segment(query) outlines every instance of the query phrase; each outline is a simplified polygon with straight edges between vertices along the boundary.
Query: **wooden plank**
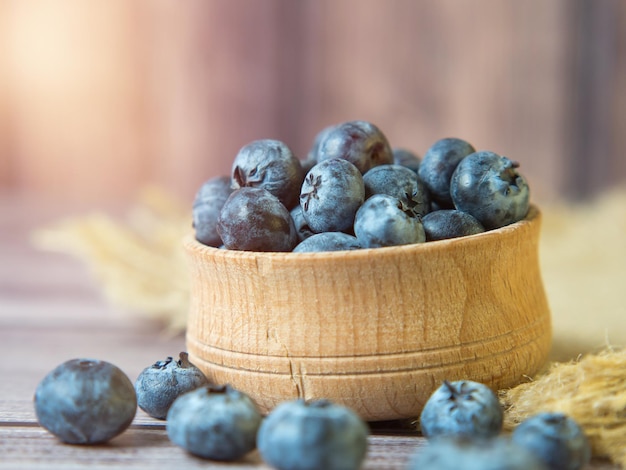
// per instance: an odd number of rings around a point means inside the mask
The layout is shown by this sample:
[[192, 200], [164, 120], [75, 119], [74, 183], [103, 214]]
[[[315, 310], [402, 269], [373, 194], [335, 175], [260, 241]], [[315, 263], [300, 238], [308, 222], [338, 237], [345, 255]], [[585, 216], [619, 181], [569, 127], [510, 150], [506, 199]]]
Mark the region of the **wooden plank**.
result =
[[9, 11], [9, 6], [7, 2], [0, 2], [0, 188], [14, 184], [12, 171], [13, 163], [12, 147], [13, 139], [11, 126], [12, 122], [11, 118], [12, 106], [8, 81], [11, 71], [7, 58], [7, 38]]
[[[61, 443], [41, 428], [35, 427], [25, 427], [7, 428], [0, 425], [0, 447], [3, 453], [0, 469], [27, 468], [31, 469], [46, 468], [83, 468], [87, 466], [91, 469], [98, 470], [117, 465], [130, 469], [151, 468], [194, 468], [212, 469], [216, 468], [242, 469], [269, 468], [264, 465], [258, 452], [254, 451], [238, 462], [221, 464], [193, 457], [171, 443], [163, 429], [152, 429], [144, 427], [132, 427], [106, 445], [90, 446], [69, 446]], [[372, 436], [369, 440], [369, 451], [362, 470], [386, 470], [405, 469], [408, 461], [417, 449], [423, 445], [423, 439], [409, 436]]]
[[571, 130], [566, 143], [571, 163], [563, 168], [569, 176], [569, 185], [565, 188], [571, 197], [581, 199], [588, 198], [616, 183], [623, 182], [626, 175], [623, 155], [625, 147], [621, 137], [623, 128], [623, 108], [626, 92], [623, 85], [626, 79], [623, 55], [618, 52], [626, 47], [626, 41], [621, 26], [626, 15], [626, 7], [622, 1], [589, 2], [580, 0], [572, 3], [571, 59], [572, 81], [570, 112], [566, 114]]
[[234, 157], [242, 146], [255, 139], [284, 137], [277, 123], [277, 112], [282, 102], [281, 59], [283, 45], [283, 26], [279, 21], [279, 10], [292, 8], [289, 4], [275, 0], [265, 2], [243, 1], [235, 2], [191, 1], [182, 10], [176, 2], [162, 0], [141, 4], [147, 21], [142, 44], [147, 63], [147, 98], [152, 110], [149, 120], [152, 131], [152, 156], [155, 162], [155, 178], [184, 197], [191, 198], [204, 180], [217, 175], [229, 174]]
[[[268, 468], [262, 461], [258, 451], [254, 451], [239, 461], [232, 463], [221, 463], [208, 461], [194, 457], [174, 445], [169, 440], [164, 429], [156, 427], [134, 426], [106, 444], [94, 446], [75, 446], [63, 444], [41, 428], [32, 426], [10, 427], [0, 426], [0, 447], [3, 457], [0, 463], [0, 469], [12, 469], [17, 468], [38, 469], [61, 468], [68, 469], [88, 467], [95, 470], [110, 468], [114, 465], [130, 469], [177, 468], [191, 468], [216, 469], [220, 468], [245, 469]], [[362, 470], [398, 470], [407, 468], [408, 461], [425, 445], [424, 439], [414, 436], [373, 436], [368, 439], [368, 452]], [[604, 461], [593, 461], [587, 469], [602, 470], [613, 470], [619, 468]]]
[[562, 149], [566, 134], [562, 124], [569, 82], [563, 56], [568, 47], [566, 33], [568, 26], [567, 3], [562, 0], [547, 3], [536, 0], [525, 2], [489, 0], [479, 2], [394, 0], [389, 2], [370, 0], [362, 2], [320, 2], [319, 27], [313, 33], [319, 42], [316, 60], [318, 108], [315, 124], [318, 129], [329, 123], [358, 118], [371, 120], [380, 126], [394, 145], [408, 147], [422, 154], [437, 139], [450, 136], [466, 138], [479, 148], [497, 151], [521, 162], [523, 171], [532, 183], [534, 197], [556, 197], [565, 183], [561, 170], [568, 160]]
[[[613, 55], [614, 63], [612, 69], [611, 88], [605, 92], [610, 95], [610, 136], [611, 140], [610, 149], [610, 155], [611, 159], [608, 170], [608, 184], [612, 187], [623, 187], [626, 183], [626, 132], [624, 132], [624, 123], [626, 123], [626, 30], [626, 3], [614, 0], [617, 5], [613, 10], [614, 17], [611, 22], [614, 28], [614, 40], [609, 50]], [[599, 190], [606, 188], [604, 180], [599, 186]]]

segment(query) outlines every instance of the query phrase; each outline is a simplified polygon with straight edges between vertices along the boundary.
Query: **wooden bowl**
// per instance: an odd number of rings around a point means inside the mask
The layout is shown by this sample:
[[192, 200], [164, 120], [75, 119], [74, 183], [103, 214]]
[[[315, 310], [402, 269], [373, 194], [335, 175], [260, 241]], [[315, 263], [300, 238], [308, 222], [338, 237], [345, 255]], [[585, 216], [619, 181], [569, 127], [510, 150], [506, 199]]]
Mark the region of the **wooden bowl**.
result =
[[545, 363], [551, 344], [551, 321], [538, 263], [540, 212], [533, 206], [525, 220], [503, 228], [463, 238], [394, 247], [323, 253], [266, 253], [223, 250], [207, 247], [188, 237], [184, 243], [191, 267], [191, 300], [186, 341], [190, 358], [213, 382], [228, 383], [251, 396], [265, 413], [284, 400], [326, 398], [352, 408], [369, 422], [417, 417], [428, 397], [444, 380], [469, 379], [482, 382], [496, 390], [514, 386], [535, 373]]

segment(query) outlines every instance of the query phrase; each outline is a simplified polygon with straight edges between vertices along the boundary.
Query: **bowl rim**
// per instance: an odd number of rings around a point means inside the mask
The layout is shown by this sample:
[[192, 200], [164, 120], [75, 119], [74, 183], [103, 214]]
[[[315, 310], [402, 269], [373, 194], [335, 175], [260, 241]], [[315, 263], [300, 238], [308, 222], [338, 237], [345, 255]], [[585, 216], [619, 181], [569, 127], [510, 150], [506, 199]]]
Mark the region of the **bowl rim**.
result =
[[239, 260], [250, 259], [258, 260], [260, 259], [288, 261], [293, 260], [330, 260], [338, 258], [343, 260], [350, 259], [369, 259], [373, 256], [399, 254], [415, 254], [464, 247], [504, 236], [510, 235], [541, 220], [541, 212], [536, 205], [530, 203], [528, 212], [525, 218], [517, 222], [495, 229], [476, 234], [448, 239], [384, 247], [317, 252], [264, 252], [224, 249], [203, 244], [196, 239], [192, 232], [184, 237], [183, 244], [188, 251], [198, 252], [203, 256], [225, 259], [234, 258]]

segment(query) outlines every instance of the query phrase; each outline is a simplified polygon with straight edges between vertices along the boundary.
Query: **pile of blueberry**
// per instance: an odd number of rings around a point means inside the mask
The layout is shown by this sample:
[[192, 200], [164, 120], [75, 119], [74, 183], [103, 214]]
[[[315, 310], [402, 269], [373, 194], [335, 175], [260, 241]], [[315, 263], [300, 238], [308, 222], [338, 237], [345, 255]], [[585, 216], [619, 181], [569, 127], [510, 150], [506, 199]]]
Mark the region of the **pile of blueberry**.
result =
[[431, 396], [424, 407], [419, 420], [422, 433], [430, 443], [416, 455], [410, 464], [409, 470], [456, 470], [460, 468], [468, 470], [582, 470], [591, 460], [591, 446], [581, 427], [570, 416], [557, 412], [544, 412], [529, 417], [515, 428], [510, 436], [505, 436], [502, 431], [504, 413], [498, 398], [490, 388], [478, 382], [465, 380], [452, 382], [445, 381]]
[[[256, 448], [264, 461], [277, 470], [358, 470], [364, 462], [367, 451], [369, 428], [359, 416], [348, 408], [322, 399], [308, 402], [303, 400], [284, 401], [263, 418], [250, 397], [228, 385], [216, 385], [209, 382], [199, 369], [189, 362], [187, 354], [183, 352], [176, 361], [171, 356], [143, 370], [134, 385], [119, 368], [105, 361], [86, 359], [69, 360], [51, 371], [38, 385], [34, 398], [36, 414], [40, 424], [63, 442], [71, 444], [96, 444], [108, 441], [126, 430], [134, 418], [138, 406], [151, 416], [166, 421], [166, 431], [171, 441], [193, 455], [216, 461], [236, 461]], [[579, 425], [571, 418], [560, 412], [543, 412], [526, 419], [507, 436], [502, 433], [504, 411], [495, 393], [484, 384], [467, 380], [445, 382], [429, 398], [419, 418], [421, 432], [429, 441], [426, 447], [419, 450], [409, 463], [408, 470], [473, 470], [581, 470], [591, 459], [590, 443]]]
[[254, 141], [242, 147], [233, 161], [231, 175], [212, 178], [199, 187], [193, 205], [193, 224], [197, 240], [206, 245], [234, 250], [256, 251], [301, 252], [347, 250], [417, 243], [471, 235], [498, 228], [521, 220], [527, 215], [529, 207], [529, 189], [525, 179], [517, 172], [518, 164], [492, 151], [478, 151], [469, 143], [459, 138], [444, 138], [434, 143], [421, 158], [406, 149], [393, 149], [379, 128], [366, 121], [350, 121], [328, 127], [319, 132], [306, 158], [299, 160], [284, 142], [268, 139]]
[[135, 417], [137, 406], [156, 419], [166, 420], [166, 432], [171, 441], [192, 454], [207, 459], [225, 462], [239, 460], [256, 448], [264, 461], [277, 470], [356, 470], [361, 467], [367, 451], [368, 425], [349, 408], [323, 400], [310, 401], [296, 400], [283, 402], [264, 418], [251, 398], [228, 385], [211, 384], [200, 370], [189, 361], [187, 353], [181, 352], [177, 361], [170, 357], [144, 369], [133, 384], [119, 368], [108, 362], [91, 359], [70, 360], [58, 366], [39, 383], [34, 396], [35, 411], [40, 424], [63, 442], [70, 444], [100, 444], [117, 436], [128, 428]]
[[[236, 461], [256, 448], [264, 461], [277, 470], [358, 470], [365, 460], [369, 427], [359, 416], [348, 408], [322, 399], [308, 402], [303, 400], [284, 401], [263, 418], [250, 397], [228, 385], [216, 385], [209, 382], [200, 370], [189, 361], [186, 353], [181, 352], [177, 361], [170, 357], [144, 369], [133, 384], [119, 368], [107, 362], [93, 359], [76, 359], [65, 362], [46, 375], [37, 387], [34, 398], [36, 415], [40, 424], [63, 442], [70, 444], [96, 444], [105, 442], [120, 434], [130, 426], [138, 406], [152, 417], [166, 421], [166, 431], [171, 441], [193, 455], [216, 461]], [[502, 433], [504, 411], [495, 393], [484, 384], [467, 380], [445, 382], [429, 398], [419, 418], [421, 433], [430, 441], [409, 463], [409, 470], [455, 470], [459, 468], [483, 470], [580, 470], [591, 460], [591, 450], [589, 442], [580, 426], [566, 414], [555, 412], [538, 413], [519, 424], [508, 437]]]

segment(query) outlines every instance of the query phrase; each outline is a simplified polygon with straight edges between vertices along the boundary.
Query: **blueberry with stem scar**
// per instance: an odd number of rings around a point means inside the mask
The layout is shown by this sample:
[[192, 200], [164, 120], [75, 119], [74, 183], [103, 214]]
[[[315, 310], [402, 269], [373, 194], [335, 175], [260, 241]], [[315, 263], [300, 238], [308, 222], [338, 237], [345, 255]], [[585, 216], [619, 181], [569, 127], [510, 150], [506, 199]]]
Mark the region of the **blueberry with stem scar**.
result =
[[120, 434], [129, 427], [136, 413], [137, 405], [136, 395], [131, 381], [117, 366], [104, 361], [93, 359], [75, 359], [64, 362], [44, 377], [37, 387], [34, 398], [35, 410], [39, 424], [67, 444], [95, 444], [105, 442]]
[[428, 438], [443, 436], [479, 437], [484, 438], [494, 437], [500, 433], [503, 423], [503, 409], [495, 393], [487, 386], [477, 382], [465, 380], [451, 382], [446, 381], [431, 395], [423, 409], [420, 418], [420, 424], [422, 432]]
[[142, 371], [135, 382], [135, 389], [137, 394], [138, 406], [149, 415], [157, 419], [165, 420], [169, 408], [177, 397], [208, 383], [207, 379], [200, 369], [191, 363], [186, 352], [180, 352], [178, 361], [170, 357], [163, 361], [159, 361]]
[[529, 188], [525, 179], [518, 171], [519, 164], [490, 151], [479, 151], [465, 157], [459, 164], [455, 170], [450, 183], [450, 190], [452, 199], [456, 208], [473, 216], [488, 230], [505, 226], [521, 220], [527, 215], [529, 208]]

